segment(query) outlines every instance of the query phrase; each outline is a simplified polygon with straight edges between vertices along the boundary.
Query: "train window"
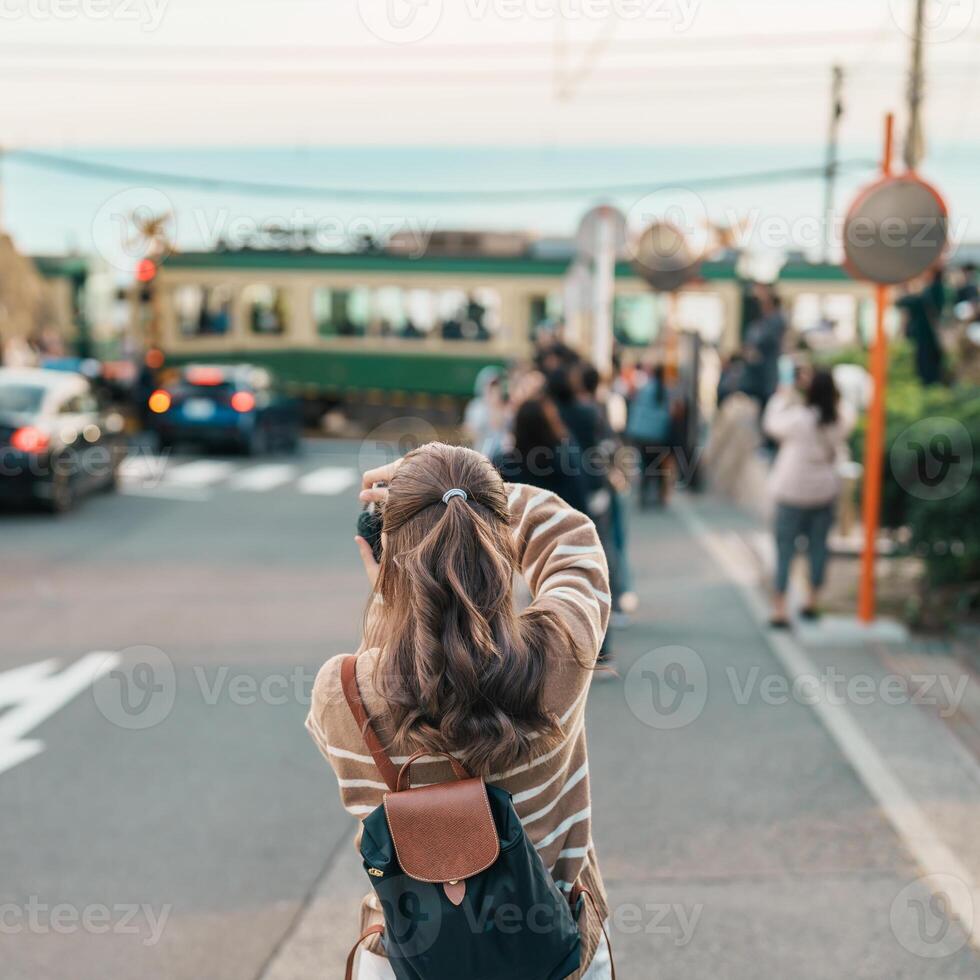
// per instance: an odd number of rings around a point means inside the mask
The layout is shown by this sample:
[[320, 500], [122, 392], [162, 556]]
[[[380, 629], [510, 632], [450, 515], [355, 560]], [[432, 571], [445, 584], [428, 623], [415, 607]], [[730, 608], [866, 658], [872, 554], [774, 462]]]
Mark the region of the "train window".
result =
[[375, 288], [357, 287], [347, 290], [315, 289], [313, 293], [313, 313], [319, 337], [375, 336], [417, 340], [433, 336], [446, 340], [486, 341], [499, 332], [501, 301], [497, 290], [481, 287], [468, 292], [461, 290], [404, 289], [393, 286]]
[[559, 291], [551, 294], [531, 297], [530, 304], [530, 317], [529, 322], [531, 326], [532, 338], [542, 324], [561, 321], [563, 317], [563, 297]]
[[820, 294], [812, 293], [799, 293], [792, 301], [790, 316], [792, 326], [801, 333], [816, 331], [836, 342], [852, 342], [857, 339], [858, 325], [858, 311], [856, 299], [853, 295], [828, 293]]
[[368, 334], [370, 325], [379, 318], [376, 312], [375, 298], [367, 287], [355, 287], [348, 289], [332, 289], [323, 287], [315, 289], [313, 293], [313, 314], [319, 336], [324, 338], [343, 337], [360, 337]]
[[473, 334], [469, 339], [486, 340], [497, 334], [500, 330], [501, 308], [500, 294], [496, 290], [484, 287], [480, 287], [472, 290], [467, 307], [467, 322], [464, 322], [464, 332]]
[[683, 330], [697, 332], [705, 342], [714, 344], [720, 342], [724, 328], [724, 305], [720, 297], [715, 294], [699, 292], [680, 292], [677, 298], [677, 325]]
[[431, 335], [437, 321], [437, 309], [436, 298], [432, 290], [422, 289], [412, 289], [405, 292], [405, 308], [406, 320], [401, 336], [407, 339], [419, 339]]
[[662, 317], [657, 296], [650, 294], [616, 296], [614, 303], [613, 326], [615, 338], [619, 343], [629, 346], [645, 346], [656, 340], [660, 333]]
[[403, 291], [397, 287], [381, 287], [375, 291], [373, 298], [373, 308], [374, 318], [378, 325], [378, 333], [385, 337], [403, 335], [407, 320], [405, 309], [405, 299]]
[[183, 337], [226, 335], [231, 329], [231, 317], [232, 295], [230, 287], [225, 286], [205, 287], [193, 285], [181, 286], [175, 290], [174, 299], [178, 330]]
[[461, 290], [442, 290], [437, 295], [437, 312], [441, 337], [445, 340], [463, 340], [463, 322], [465, 317], [466, 293]]
[[251, 284], [242, 291], [242, 303], [246, 320], [252, 333], [263, 335], [282, 335], [288, 331], [288, 298], [284, 289], [262, 284]]
[[372, 300], [370, 288], [362, 287], [355, 287], [346, 293], [346, 302], [344, 319], [340, 322], [340, 334], [347, 336], [362, 336], [366, 334], [372, 319]]
[[447, 290], [439, 293], [437, 306], [440, 323], [440, 332], [443, 340], [485, 341], [490, 339], [499, 324], [499, 295], [493, 290], [480, 288], [469, 293], [459, 290]]
[[347, 306], [348, 292], [344, 290], [334, 290], [326, 288], [318, 288], [313, 291], [313, 315], [319, 336], [327, 338], [350, 334], [344, 329], [347, 322]]

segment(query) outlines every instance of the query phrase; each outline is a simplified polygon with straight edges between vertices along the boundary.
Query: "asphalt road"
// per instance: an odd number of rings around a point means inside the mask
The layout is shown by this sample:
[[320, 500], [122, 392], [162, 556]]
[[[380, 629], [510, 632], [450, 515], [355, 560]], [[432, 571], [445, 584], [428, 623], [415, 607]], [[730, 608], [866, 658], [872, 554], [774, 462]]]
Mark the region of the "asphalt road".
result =
[[[313, 677], [322, 660], [356, 645], [366, 588], [353, 545], [357, 447], [318, 443], [296, 460], [174, 460], [161, 474], [152, 458], [130, 466], [123, 493], [90, 498], [63, 520], [27, 513], [0, 515], [0, 976], [4, 980], [250, 980], [263, 976], [348, 848], [353, 822], [339, 805], [333, 779], [302, 727]], [[624, 977], [966, 978], [980, 976], [980, 960], [954, 922], [946, 946], [916, 946], [893, 916], [898, 897], [915, 884], [918, 871], [878, 805], [809, 706], [733, 698], [730, 671], [779, 675], [780, 669], [731, 583], [675, 514], [639, 516], [634, 522], [636, 581], [644, 605], [631, 627], [614, 637], [621, 677], [595, 686], [589, 706], [596, 842], [615, 909], [614, 938]], [[654, 650], [675, 646], [696, 651], [708, 674], [696, 716], [672, 728], [669, 683], [647, 710], [631, 668]], [[321, 925], [345, 946], [355, 929], [348, 918]], [[334, 960], [316, 975], [341, 976]]]

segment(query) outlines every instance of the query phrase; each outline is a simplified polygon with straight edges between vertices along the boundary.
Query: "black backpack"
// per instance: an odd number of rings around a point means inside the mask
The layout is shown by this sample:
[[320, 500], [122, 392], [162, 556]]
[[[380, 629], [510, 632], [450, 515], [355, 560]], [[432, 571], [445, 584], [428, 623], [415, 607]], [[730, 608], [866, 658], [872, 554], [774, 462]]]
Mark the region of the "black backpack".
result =
[[586, 896], [595, 903], [591, 893], [576, 885], [569, 900], [561, 893], [526, 834], [507, 792], [471, 776], [457, 760], [445, 752], [456, 776], [455, 781], [413, 789], [410, 783], [410, 765], [427, 753], [417, 752], [399, 769], [389, 760], [364, 709], [357, 683], [354, 655], [344, 659], [341, 674], [345, 698], [388, 789], [383, 803], [364, 820], [360, 847], [365, 869], [383, 910], [384, 926], [370, 927], [359, 939], [348, 957], [346, 979], [352, 980], [355, 951], [367, 938], [379, 934], [397, 980], [560, 980], [580, 969], [581, 941], [576, 922]]

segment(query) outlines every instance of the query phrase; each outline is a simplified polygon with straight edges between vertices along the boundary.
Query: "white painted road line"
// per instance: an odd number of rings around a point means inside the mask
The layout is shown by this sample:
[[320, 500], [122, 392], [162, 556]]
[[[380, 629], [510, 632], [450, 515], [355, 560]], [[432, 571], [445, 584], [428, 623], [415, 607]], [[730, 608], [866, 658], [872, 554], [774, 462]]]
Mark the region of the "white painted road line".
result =
[[[980, 950], [980, 917], [973, 911], [980, 907], [980, 894], [970, 872], [949, 848], [857, 722], [845, 704], [831, 697], [814, 698], [813, 709], [870, 794], [876, 800], [898, 836], [925, 876], [951, 876], [964, 884], [963, 892], [953, 889], [943, 893], [974, 946]], [[740, 561], [729, 540], [711, 531], [688, 504], [677, 500], [677, 513], [690, 532], [734, 582], [772, 651], [791, 681], [821, 677], [820, 672], [805, 650], [790, 633], [767, 630], [766, 624], [768, 616], [765, 603], [748, 569], [751, 565]]]
[[358, 478], [357, 472], [351, 467], [334, 467], [328, 466], [306, 473], [297, 483], [298, 491], [305, 494], [336, 495], [352, 486], [357, 482]]
[[0, 703], [8, 707], [0, 717], [0, 774], [43, 751], [43, 742], [23, 737], [120, 663], [118, 654], [106, 652], [95, 652], [87, 655], [57, 674], [53, 673], [58, 662], [51, 660], [0, 673]]
[[294, 464], [284, 463], [269, 463], [250, 467], [235, 474], [228, 483], [229, 488], [233, 490], [257, 492], [265, 492], [276, 488], [292, 480], [296, 476], [297, 468]]
[[226, 461], [202, 459], [170, 467], [166, 473], [161, 485], [189, 488], [202, 488], [209, 487], [226, 479], [236, 468], [236, 464]]

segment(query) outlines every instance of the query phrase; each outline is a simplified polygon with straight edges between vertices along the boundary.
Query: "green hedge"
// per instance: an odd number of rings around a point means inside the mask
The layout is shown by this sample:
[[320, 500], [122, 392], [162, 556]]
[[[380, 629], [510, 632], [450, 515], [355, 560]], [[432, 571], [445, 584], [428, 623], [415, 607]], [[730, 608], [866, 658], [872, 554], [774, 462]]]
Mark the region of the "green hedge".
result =
[[[980, 486], [977, 479], [980, 462], [980, 389], [973, 385], [922, 387], [916, 378], [909, 344], [899, 343], [891, 349], [886, 397], [886, 431], [883, 467], [882, 527], [907, 530], [907, 548], [923, 559], [928, 587], [962, 585], [962, 597], [975, 596], [980, 578]], [[867, 418], [862, 418], [853, 436], [854, 459], [863, 460]], [[867, 363], [866, 353], [854, 351], [836, 355], [834, 362]]]

